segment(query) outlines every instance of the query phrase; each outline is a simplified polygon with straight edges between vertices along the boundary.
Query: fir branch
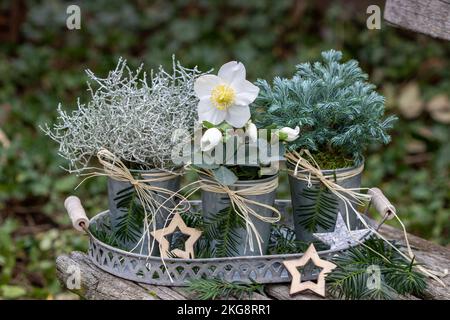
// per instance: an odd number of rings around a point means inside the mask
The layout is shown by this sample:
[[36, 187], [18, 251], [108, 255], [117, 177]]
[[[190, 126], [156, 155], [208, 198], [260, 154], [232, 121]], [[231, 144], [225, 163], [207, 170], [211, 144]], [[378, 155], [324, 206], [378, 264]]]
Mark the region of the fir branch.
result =
[[238, 297], [236, 298], [241, 299], [245, 296], [251, 297], [254, 292], [264, 294], [264, 285], [255, 283], [248, 284], [238, 283], [233, 283], [222, 280], [218, 278], [211, 279], [202, 279], [190, 280], [187, 289], [197, 294], [198, 298], [202, 300], [227, 299], [231, 296]]
[[310, 204], [305, 204], [295, 208], [297, 216], [302, 217], [302, 220], [298, 223], [310, 232], [317, 232], [317, 228], [320, 227], [324, 229], [329, 229], [335, 225], [338, 202], [332, 193], [324, 186], [321, 185], [303, 189], [302, 196], [310, 201]]
[[196, 244], [196, 254], [197, 258], [222, 257], [234, 256], [238, 254], [238, 250], [237, 247], [242, 240], [239, 233], [240, 229], [245, 227], [245, 222], [230, 206], [223, 209], [207, 218], [204, 217], [202, 213], [183, 212], [181, 215], [187, 226], [196, 228], [203, 231], [203, 235]]
[[142, 235], [143, 226], [144, 224], [145, 214], [144, 210], [137, 197], [135, 188], [131, 186], [118, 192], [116, 198], [114, 198], [117, 207], [122, 213], [122, 215], [117, 217], [118, 222], [114, 231], [114, 236], [120, 241], [125, 243], [128, 242], [137, 242]]
[[414, 258], [409, 265], [404, 261], [397, 263], [393, 263], [391, 267], [385, 270], [385, 275], [386, 281], [392, 285], [399, 294], [411, 294], [420, 296], [424, 294], [423, 293], [427, 285], [424, 278], [421, 273], [420, 273], [414, 269]]
[[[329, 291], [338, 298], [353, 299], [392, 299], [398, 296], [407, 294], [422, 295], [426, 287], [425, 276], [421, 273], [415, 270], [416, 265], [413, 260], [411, 264], [390, 246], [381, 239], [372, 238], [365, 241], [365, 246], [361, 245], [350, 249], [332, 259], [337, 266], [327, 277]], [[371, 280], [370, 275], [369, 268], [378, 268], [379, 272], [379, 285], [369, 285]], [[380, 255], [384, 256], [387, 260], [383, 259]]]
[[203, 214], [201, 212], [197, 211], [196, 212], [190, 211], [182, 211], [181, 210], [180, 215], [187, 226], [192, 228], [196, 228], [201, 230], [205, 229], [204, 228]]
[[[311, 243], [302, 241], [297, 240], [294, 230], [286, 226], [274, 224], [272, 226], [271, 235], [268, 246], [269, 254], [289, 254], [305, 252]], [[318, 251], [325, 250], [327, 249], [327, 246], [320, 241], [314, 241], [313, 243], [315, 247]]]
[[204, 220], [204, 226], [205, 236], [210, 242], [215, 241], [214, 248], [211, 248], [214, 257], [223, 257], [234, 256], [238, 254], [237, 246], [243, 241], [239, 233], [240, 229], [245, 227], [245, 222], [234, 210], [231, 206], [223, 209]]
[[275, 223], [272, 227], [271, 235], [269, 243], [268, 248], [270, 254], [289, 254], [303, 252], [298, 250], [301, 245], [301, 241], [296, 240], [295, 232], [291, 229], [285, 226], [275, 225]]
[[97, 222], [89, 225], [89, 230], [94, 237], [98, 240], [104, 243], [113, 247], [125, 250], [128, 250], [123, 246], [121, 245], [114, 234], [111, 230], [110, 223], [105, 221], [101, 222], [97, 221]]

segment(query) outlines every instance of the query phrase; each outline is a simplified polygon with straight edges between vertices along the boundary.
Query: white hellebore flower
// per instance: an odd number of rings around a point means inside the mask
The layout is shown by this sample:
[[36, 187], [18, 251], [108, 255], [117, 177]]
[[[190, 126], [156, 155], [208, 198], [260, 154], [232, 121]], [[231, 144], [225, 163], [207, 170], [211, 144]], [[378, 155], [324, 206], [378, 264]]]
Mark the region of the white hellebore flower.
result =
[[280, 131], [280, 132], [285, 134], [288, 137], [283, 140], [290, 142], [296, 140], [299, 136], [300, 130], [299, 126], [296, 126], [295, 129], [294, 129], [287, 127], [283, 127]]
[[250, 118], [249, 104], [255, 100], [259, 92], [259, 88], [246, 80], [246, 71], [243, 63], [232, 61], [223, 65], [220, 69], [217, 75], [204, 75], [198, 78], [194, 85], [194, 90], [197, 96], [200, 100], [198, 106], [198, 115], [200, 121], [207, 121], [216, 125], [221, 123], [225, 120], [229, 124], [236, 128], [242, 128]]
[[200, 147], [202, 151], [207, 152], [213, 149], [214, 148], [221, 142], [222, 138], [222, 134], [220, 130], [216, 128], [211, 128], [206, 130], [201, 139], [200, 143]]
[[257, 128], [255, 124], [250, 121], [246, 124], [246, 133], [249, 138], [250, 142], [256, 143], [255, 142], [257, 141], [258, 137]]

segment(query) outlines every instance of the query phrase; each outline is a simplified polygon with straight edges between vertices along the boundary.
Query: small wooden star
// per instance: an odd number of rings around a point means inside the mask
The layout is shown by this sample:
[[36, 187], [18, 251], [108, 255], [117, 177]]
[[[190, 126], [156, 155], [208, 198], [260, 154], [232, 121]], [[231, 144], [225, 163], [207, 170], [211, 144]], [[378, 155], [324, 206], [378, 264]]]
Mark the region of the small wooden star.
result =
[[[326, 274], [333, 270], [336, 266], [336, 265], [326, 260], [321, 259], [318, 254], [313, 244], [311, 244], [307, 250], [301, 258], [293, 260], [285, 261], [283, 263], [288, 271], [292, 275], [292, 280], [290, 290], [291, 295], [298, 293], [305, 290], [310, 290], [319, 295], [323, 297], [325, 296], [325, 280]], [[301, 282], [301, 274], [297, 268], [303, 267], [307, 264], [310, 259], [313, 262], [315, 266], [322, 268], [318, 276], [317, 283], [310, 281]]]
[[[194, 258], [194, 246], [195, 242], [199, 239], [202, 233], [201, 231], [194, 228], [187, 227], [182, 218], [177, 212], [172, 219], [169, 225], [165, 228], [161, 229], [151, 232], [151, 234], [159, 244], [161, 257], [166, 258], [173, 256], [186, 259]], [[170, 244], [166, 237], [168, 235], [174, 233], [177, 228], [185, 235], [189, 235], [189, 238], [185, 242], [185, 250], [175, 249], [170, 251]]]

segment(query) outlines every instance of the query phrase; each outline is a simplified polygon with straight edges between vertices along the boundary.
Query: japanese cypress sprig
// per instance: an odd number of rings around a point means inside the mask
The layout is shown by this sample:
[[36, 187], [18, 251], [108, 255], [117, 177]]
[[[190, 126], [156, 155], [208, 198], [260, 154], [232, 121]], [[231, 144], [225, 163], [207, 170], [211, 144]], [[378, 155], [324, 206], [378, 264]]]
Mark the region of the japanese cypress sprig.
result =
[[351, 60], [341, 64], [342, 52], [331, 50], [322, 53], [322, 62], [298, 64], [295, 75], [291, 79], [276, 77], [271, 85], [265, 80], [258, 80], [257, 84], [260, 89], [260, 94], [252, 106], [253, 115], [259, 125], [266, 127], [292, 127], [299, 126], [301, 130], [300, 138], [287, 144], [287, 150], [298, 150], [305, 147], [313, 152], [334, 154], [343, 157], [351, 157], [357, 164], [362, 160], [364, 151], [370, 143], [382, 143], [387, 144], [390, 140], [387, 130], [392, 126], [397, 117], [391, 116], [384, 118], [384, 97], [377, 93], [374, 85], [367, 82], [368, 76], [361, 69], [356, 61]]

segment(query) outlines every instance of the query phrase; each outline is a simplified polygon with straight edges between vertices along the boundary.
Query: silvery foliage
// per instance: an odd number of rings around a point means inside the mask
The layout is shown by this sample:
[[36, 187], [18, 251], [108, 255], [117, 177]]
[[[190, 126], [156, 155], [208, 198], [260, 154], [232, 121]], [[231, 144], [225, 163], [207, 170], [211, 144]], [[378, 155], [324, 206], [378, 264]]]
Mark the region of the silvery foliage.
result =
[[115, 70], [109, 72], [108, 76], [103, 79], [96, 76], [90, 71], [86, 71], [90, 80], [87, 84], [91, 99], [86, 105], [77, 101], [78, 108], [70, 113], [63, 110], [60, 103], [58, 107], [58, 121], [51, 128], [47, 125], [43, 129], [47, 135], [59, 144], [59, 154], [70, 162], [69, 170], [79, 172], [87, 168], [89, 161], [102, 148], [106, 148], [132, 168], [146, 169], [151, 168], [170, 169], [173, 165], [171, 158], [171, 151], [176, 142], [172, 140], [172, 133], [178, 129], [191, 130], [194, 126], [197, 116], [196, 108], [198, 103], [193, 88], [196, 78], [202, 74], [197, 68], [189, 69], [183, 67], [173, 58], [173, 73], [168, 73], [160, 66], [156, 73], [152, 69], [149, 82], [146, 73], [142, 71], [142, 65], [135, 71], [130, 70], [125, 60], [120, 59]]

